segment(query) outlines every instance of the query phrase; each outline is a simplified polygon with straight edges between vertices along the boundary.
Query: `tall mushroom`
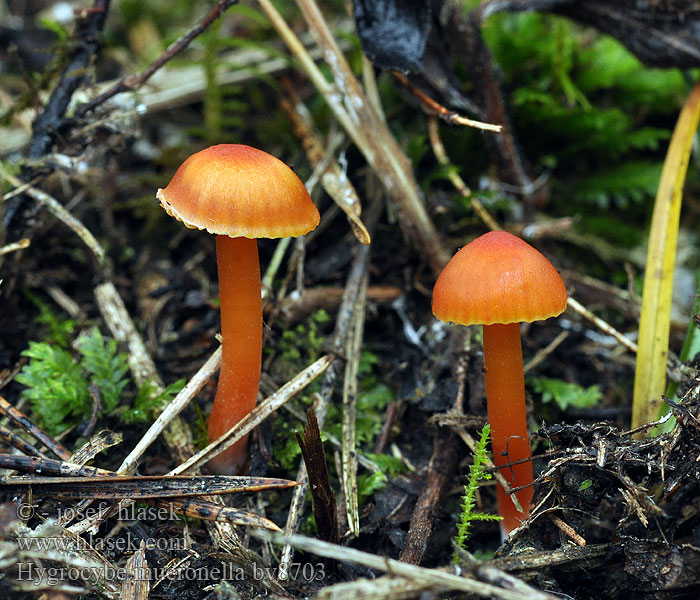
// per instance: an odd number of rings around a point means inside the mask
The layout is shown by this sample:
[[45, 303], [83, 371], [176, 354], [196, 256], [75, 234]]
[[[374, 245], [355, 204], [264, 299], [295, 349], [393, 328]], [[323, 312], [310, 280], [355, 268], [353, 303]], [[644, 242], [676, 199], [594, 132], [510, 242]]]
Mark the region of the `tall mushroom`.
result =
[[[211, 440], [219, 437], [250, 412], [256, 403], [261, 365], [262, 335], [262, 309], [260, 271], [256, 238], [297, 237], [316, 228], [320, 220], [319, 213], [300, 179], [286, 164], [265, 152], [245, 145], [223, 144], [208, 148], [192, 155], [181, 165], [166, 188], [157, 190], [157, 198], [167, 213], [191, 228], [204, 229], [216, 235], [217, 258], [220, 293], [222, 348], [222, 361], [217, 391], [208, 423], [208, 434]], [[222, 474], [240, 473], [248, 458], [246, 438], [209, 462], [209, 469]]]
[[506, 535], [528, 515], [532, 494], [533, 470], [527, 428], [523, 366], [519, 323], [546, 319], [560, 314], [566, 309], [567, 295], [565, 285], [556, 270], [543, 255], [521, 239], [507, 232], [495, 231], [481, 236], [459, 250], [442, 271], [433, 289], [433, 313], [439, 320], [466, 325], [482, 324], [486, 393], [494, 462], [512, 487], [528, 486], [515, 494], [525, 513], [518, 512], [508, 495], [498, 486], [498, 503], [502, 532]]

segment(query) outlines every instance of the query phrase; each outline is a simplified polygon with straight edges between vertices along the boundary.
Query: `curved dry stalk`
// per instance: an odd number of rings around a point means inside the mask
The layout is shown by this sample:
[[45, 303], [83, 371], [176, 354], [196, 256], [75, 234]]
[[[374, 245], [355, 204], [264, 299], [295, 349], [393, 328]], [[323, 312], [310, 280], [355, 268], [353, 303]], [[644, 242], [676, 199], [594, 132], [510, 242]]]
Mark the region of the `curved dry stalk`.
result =
[[50, 195], [22, 181], [17, 177], [6, 171], [1, 162], [0, 165], [0, 176], [18, 189], [22, 189], [24, 193], [43, 205], [58, 219], [76, 233], [88, 248], [96, 260], [101, 270], [106, 267], [106, 263], [105, 252], [101, 245], [89, 230], [61, 204], [54, 198]]
[[0, 247], [0, 255], [8, 254], [9, 253], [28, 248], [30, 246], [31, 240], [28, 238], [24, 238], [16, 242]]
[[324, 150], [324, 144], [314, 127], [310, 112], [291, 85], [286, 85], [286, 90], [293, 101], [282, 98], [280, 104], [290, 120], [295, 130], [296, 135], [301, 139], [308, 158], [314, 168], [322, 167], [321, 180], [322, 186], [331, 197], [339, 208], [344, 212], [351, 226], [352, 231], [359, 242], [366, 245], [371, 242], [370, 236], [360, 217], [361, 211], [361, 204], [356, 191], [339, 162], [332, 156], [328, 157], [329, 150]]
[[446, 108], [440, 104], [417, 87], [410, 83], [406, 76], [396, 71], [393, 74], [395, 78], [418, 98], [432, 114], [431, 117], [435, 116], [440, 118], [450, 124], [470, 127], [496, 133], [500, 133], [503, 126], [472, 119], [462, 116], [457, 113]]
[[637, 344], [618, 331], [606, 322], [595, 315], [571, 296], [569, 296], [567, 302], [568, 306], [580, 315], [593, 324], [603, 332], [613, 337], [627, 349], [636, 354], [638, 350]]
[[194, 39], [205, 31], [229, 8], [239, 0], [220, 0], [201, 18], [198, 23], [180, 37], [163, 53], [139, 74], [126, 76], [109, 88], [94, 98], [78, 107], [75, 112], [77, 117], [82, 117], [118, 93], [136, 90], [142, 86], [154, 73], [188, 46]]

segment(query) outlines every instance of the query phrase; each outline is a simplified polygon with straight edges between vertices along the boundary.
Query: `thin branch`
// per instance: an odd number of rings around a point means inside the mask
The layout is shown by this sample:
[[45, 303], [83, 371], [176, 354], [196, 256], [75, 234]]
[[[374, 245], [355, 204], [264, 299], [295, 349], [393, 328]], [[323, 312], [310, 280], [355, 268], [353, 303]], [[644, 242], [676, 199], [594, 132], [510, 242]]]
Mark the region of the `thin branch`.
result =
[[167, 474], [174, 475], [185, 473], [202, 466], [212, 458], [232, 446], [251, 431], [261, 422], [273, 413], [318, 377], [333, 363], [334, 359], [333, 355], [325, 355], [310, 365], [278, 390], [257, 406], [245, 417], [224, 434], [186, 461]]
[[76, 116], [80, 118], [117, 94], [135, 90], [142, 86], [154, 73], [188, 46], [194, 39], [205, 31], [231, 6], [236, 4], [239, 0], [219, 0], [198, 23], [177, 40], [162, 54], [140, 73], [136, 75], [130, 75], [123, 78], [111, 87], [91, 100], [79, 106], [76, 110]]
[[539, 350], [535, 355], [523, 368], [524, 373], [526, 373], [534, 368], [541, 363], [568, 337], [569, 333], [568, 331], [561, 331], [557, 337], [544, 348]]
[[417, 97], [429, 112], [433, 115], [435, 115], [451, 125], [461, 125], [498, 133], [502, 131], [502, 126], [470, 119], [446, 108], [440, 104], [417, 87], [410, 83], [406, 76], [394, 70], [393, 74], [396, 79], [413, 94]]
[[581, 316], [593, 324], [605, 333], [615, 338], [621, 344], [630, 351], [636, 354], [638, 351], [638, 345], [633, 341], [628, 338], [606, 322], [595, 315], [570, 295], [567, 301], [568, 306]]
[[23, 238], [17, 242], [13, 243], [0, 247], [0, 255], [11, 253], [20, 250], [25, 249], [29, 247], [31, 242], [29, 238]]

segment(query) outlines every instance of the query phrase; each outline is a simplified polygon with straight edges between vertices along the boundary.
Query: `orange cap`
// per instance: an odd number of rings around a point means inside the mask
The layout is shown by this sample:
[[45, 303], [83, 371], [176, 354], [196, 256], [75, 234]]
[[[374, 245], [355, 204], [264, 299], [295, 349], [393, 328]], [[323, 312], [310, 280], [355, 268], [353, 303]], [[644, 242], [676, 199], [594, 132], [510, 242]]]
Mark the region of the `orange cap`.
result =
[[551, 263], [538, 251], [518, 237], [503, 231], [494, 231], [480, 236], [457, 252], [441, 272], [433, 291], [433, 313], [438, 319], [465, 325], [528, 322], [544, 319], [561, 314], [566, 308], [567, 292], [561, 277]]
[[210, 147], [192, 155], [181, 165], [166, 188], [157, 190], [157, 198], [166, 212], [191, 228], [204, 229], [211, 233], [235, 237], [258, 238], [297, 237], [316, 228], [320, 220], [320, 215], [301, 180], [285, 163], [265, 152], [245, 145], [233, 144], [222, 144]]

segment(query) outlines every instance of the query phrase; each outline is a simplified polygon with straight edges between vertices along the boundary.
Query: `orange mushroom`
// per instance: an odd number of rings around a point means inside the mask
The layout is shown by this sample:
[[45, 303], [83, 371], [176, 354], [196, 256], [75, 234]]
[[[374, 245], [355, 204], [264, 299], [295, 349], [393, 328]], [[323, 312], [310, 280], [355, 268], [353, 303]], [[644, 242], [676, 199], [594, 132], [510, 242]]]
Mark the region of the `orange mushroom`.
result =
[[[191, 228], [204, 229], [216, 235], [217, 258], [220, 292], [222, 347], [222, 360], [218, 386], [208, 425], [208, 434], [211, 440], [221, 436], [251, 411], [256, 403], [261, 365], [262, 337], [262, 309], [260, 271], [256, 238], [297, 237], [316, 228], [320, 220], [319, 214], [301, 180], [286, 164], [265, 152], [245, 145], [223, 144], [205, 149], [189, 157], [179, 168], [166, 188], [157, 190], [157, 198], [167, 213]], [[247, 437], [209, 462], [209, 469], [222, 474], [230, 474], [242, 471], [248, 458]]]
[[500, 485], [497, 494], [499, 513], [503, 518], [501, 528], [505, 536], [528, 515], [533, 492], [533, 470], [527, 428], [523, 366], [519, 323], [546, 319], [560, 314], [566, 309], [567, 295], [565, 285], [556, 270], [543, 255], [518, 237], [502, 231], [494, 231], [481, 236], [459, 250], [440, 274], [433, 291], [433, 313], [439, 320], [466, 325], [482, 324], [486, 393], [494, 462], [512, 487], [528, 486], [515, 494], [525, 513], [520, 513]]

